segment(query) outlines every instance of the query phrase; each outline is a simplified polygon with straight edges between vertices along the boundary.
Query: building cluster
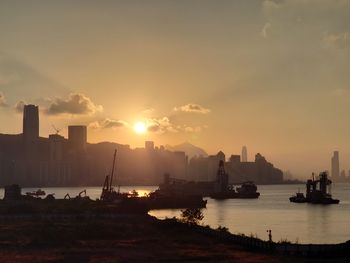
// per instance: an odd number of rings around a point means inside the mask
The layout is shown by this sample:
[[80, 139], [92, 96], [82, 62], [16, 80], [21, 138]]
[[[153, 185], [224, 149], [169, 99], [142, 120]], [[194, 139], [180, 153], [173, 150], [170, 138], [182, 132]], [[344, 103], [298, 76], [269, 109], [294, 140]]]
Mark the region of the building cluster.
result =
[[117, 175], [116, 182], [123, 184], [154, 184], [161, 181], [165, 171], [181, 177], [187, 173], [187, 158], [184, 152], [169, 152], [162, 147], [158, 148], [154, 146], [153, 142], [146, 142], [145, 148], [130, 149], [129, 145], [124, 145], [112, 143], [105, 143], [91, 144], [87, 143], [87, 126], [68, 126], [68, 140], [57, 133], [45, 138], [39, 136], [39, 110], [37, 105], [25, 105], [23, 119], [23, 134], [14, 135], [0, 134], [0, 186], [17, 183], [23, 186], [67, 186], [90, 185], [102, 185], [105, 175], [111, 172], [113, 153], [116, 148], [118, 152], [117, 167], [116, 166]]
[[[207, 157], [194, 157], [190, 161], [184, 152], [167, 150], [162, 146], [156, 148], [152, 141], [145, 141], [145, 147], [132, 149], [127, 145], [106, 142], [91, 144], [87, 142], [87, 127], [82, 125], [68, 126], [68, 138], [65, 138], [58, 133], [52, 134], [45, 138], [39, 136], [39, 107], [34, 105], [25, 105], [23, 116], [23, 133], [15, 135], [0, 134], [0, 186], [16, 183], [25, 186], [59, 186], [102, 185], [106, 175], [111, 173], [112, 162], [114, 150], [117, 149], [116, 175], [115, 182], [122, 185], [156, 185], [162, 182], [165, 172], [178, 179], [209, 181], [215, 180], [218, 165], [220, 160], [226, 160], [224, 153], [220, 152], [216, 155]], [[245, 146], [242, 151], [242, 162], [239, 155], [232, 155], [226, 163], [226, 169], [230, 177], [230, 182], [240, 182], [250, 180], [260, 183], [280, 183], [283, 179], [282, 172], [266, 161], [263, 156], [257, 154], [254, 162], [247, 162], [247, 150]]]
[[331, 160], [331, 179], [335, 182], [350, 182], [350, 170], [348, 171], [348, 175], [347, 175], [345, 170], [341, 170], [340, 172], [340, 164], [339, 155], [339, 151], [334, 151]]
[[283, 172], [279, 169], [276, 168], [270, 163], [259, 153], [256, 154], [254, 162], [249, 162], [247, 156], [247, 149], [244, 145], [242, 149], [242, 160], [240, 155], [231, 155], [227, 161], [225, 155], [222, 151], [221, 151], [214, 155], [206, 157], [196, 157], [191, 159], [189, 163], [189, 174], [192, 180], [197, 181], [212, 181], [216, 180], [216, 174], [219, 162], [224, 161], [225, 165], [225, 169], [229, 176], [229, 183], [236, 184], [248, 181], [252, 181], [258, 184], [276, 184], [283, 183]]

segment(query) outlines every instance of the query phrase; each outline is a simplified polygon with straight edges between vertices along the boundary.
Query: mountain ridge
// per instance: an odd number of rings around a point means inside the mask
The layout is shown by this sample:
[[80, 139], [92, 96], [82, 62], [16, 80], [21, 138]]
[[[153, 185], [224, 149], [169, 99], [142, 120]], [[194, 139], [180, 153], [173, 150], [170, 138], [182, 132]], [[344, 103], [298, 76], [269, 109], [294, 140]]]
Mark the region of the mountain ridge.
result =
[[172, 151], [182, 151], [186, 153], [186, 154], [189, 158], [190, 159], [194, 157], [198, 157], [200, 156], [207, 157], [208, 155], [208, 153], [203, 149], [188, 142], [186, 142], [176, 145], [173, 146], [168, 144], [165, 147], [166, 149]]

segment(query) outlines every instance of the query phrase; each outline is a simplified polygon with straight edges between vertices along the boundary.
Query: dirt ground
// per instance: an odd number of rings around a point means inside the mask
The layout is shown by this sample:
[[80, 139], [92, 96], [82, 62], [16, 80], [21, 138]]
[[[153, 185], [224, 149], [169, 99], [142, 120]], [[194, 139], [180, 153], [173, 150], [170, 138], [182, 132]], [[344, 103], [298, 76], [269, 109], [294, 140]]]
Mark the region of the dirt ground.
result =
[[[29, 221], [23, 222], [17, 221], [0, 223], [0, 262], [97, 262], [248, 262], [252, 263], [263, 262], [329, 262], [329, 260], [322, 261], [318, 260], [309, 261], [275, 256], [264, 253], [249, 251], [239, 246], [227, 243], [194, 231], [189, 231], [188, 227], [179, 225], [171, 226], [148, 216], [132, 216], [115, 219], [98, 219], [90, 220], [78, 219], [61, 221], [45, 220]], [[339, 260], [333, 262], [347, 262]]]

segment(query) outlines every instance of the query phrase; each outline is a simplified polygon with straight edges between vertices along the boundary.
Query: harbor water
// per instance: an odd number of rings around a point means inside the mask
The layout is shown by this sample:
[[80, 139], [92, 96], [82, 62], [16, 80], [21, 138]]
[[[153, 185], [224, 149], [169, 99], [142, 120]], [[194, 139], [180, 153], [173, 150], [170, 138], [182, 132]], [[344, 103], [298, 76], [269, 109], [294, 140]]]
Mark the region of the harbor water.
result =
[[[204, 218], [201, 224], [208, 225], [214, 228], [221, 226], [227, 227], [231, 233], [241, 233], [249, 236], [253, 235], [265, 240], [269, 239], [267, 230], [272, 230], [272, 237], [274, 241], [288, 241], [306, 244], [310, 243], [321, 244], [341, 243], [350, 240], [350, 184], [337, 184], [333, 186], [332, 193], [333, 197], [340, 200], [340, 204], [336, 205], [316, 205], [304, 203], [300, 204], [289, 202], [289, 197], [299, 190], [304, 191], [305, 185], [274, 185], [258, 186], [258, 190], [261, 194], [260, 198], [256, 199], [243, 199], [215, 200], [208, 198], [207, 208], [203, 210]], [[72, 187], [70, 188], [42, 188], [47, 194], [54, 193], [56, 198], [63, 198], [67, 193], [74, 198], [81, 190], [87, 189], [87, 194], [92, 199], [99, 198], [101, 193], [101, 187]], [[163, 219], [167, 217], [178, 217], [182, 214], [180, 209], [167, 209], [165, 210], [153, 210], [148, 213], [158, 218]], [[142, 196], [158, 188], [146, 186], [144, 187], [136, 186], [134, 187], [121, 187], [120, 191], [124, 192], [135, 190]], [[23, 188], [22, 193], [38, 190], [36, 188]], [[3, 198], [3, 189], [0, 190], [0, 198]]]

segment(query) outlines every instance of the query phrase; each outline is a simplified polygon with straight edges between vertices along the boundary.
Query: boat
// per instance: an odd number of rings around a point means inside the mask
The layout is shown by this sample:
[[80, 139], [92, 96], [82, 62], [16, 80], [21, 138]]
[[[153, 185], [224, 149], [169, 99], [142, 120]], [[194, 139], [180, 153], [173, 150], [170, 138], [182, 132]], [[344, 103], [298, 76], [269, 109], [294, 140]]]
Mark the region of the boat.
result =
[[241, 186], [236, 188], [236, 190], [232, 187], [231, 186], [228, 190], [214, 193], [213, 193], [209, 196], [214, 199], [254, 199], [259, 197], [261, 193], [257, 192], [257, 187], [254, 183], [249, 181], [250, 182], [244, 182]]
[[303, 193], [298, 192], [297, 194], [296, 192], [296, 195], [289, 198], [290, 202], [300, 203], [304, 203], [308, 201], [307, 200]]
[[314, 175], [313, 173], [312, 179], [307, 180], [306, 187], [306, 195], [305, 197], [303, 193], [297, 193], [293, 196], [289, 198], [290, 202], [299, 203], [323, 204], [339, 204], [340, 201], [337, 199], [333, 199], [331, 194], [330, 193], [330, 187], [332, 183], [332, 182], [329, 178], [328, 180], [328, 176], [327, 172], [321, 172], [319, 175], [319, 179], [315, 181]]
[[249, 182], [244, 182], [241, 186], [237, 188], [238, 196], [237, 198], [258, 198], [260, 195], [259, 191], [258, 193], [257, 190], [257, 186], [251, 181], [247, 181]]
[[150, 210], [151, 209], [170, 209], [191, 208], [205, 208], [208, 200], [204, 200], [201, 195], [183, 195], [174, 193], [164, 192], [159, 189], [151, 193], [146, 198], [146, 202]]
[[228, 174], [225, 170], [224, 166], [224, 162], [222, 159], [219, 163], [219, 167], [217, 173], [217, 178], [215, 182], [213, 182], [214, 187], [212, 191], [209, 195], [210, 198], [221, 200], [226, 199], [235, 199], [239, 198], [246, 199], [252, 199], [257, 198], [261, 195], [257, 190], [257, 186], [251, 181], [244, 182], [240, 186], [235, 189], [235, 185], [229, 184], [229, 179]]
[[34, 196], [39, 197], [37, 196], [42, 196], [46, 195], [45, 191], [41, 190], [43, 189], [38, 189], [38, 190], [31, 192], [26, 192], [26, 195], [29, 196]]
[[235, 189], [235, 185], [229, 183], [229, 177], [224, 167], [224, 161], [221, 160], [219, 163], [219, 167], [217, 172], [217, 176], [215, 181], [207, 182], [195, 182], [172, 178], [167, 174], [164, 175], [164, 182], [160, 184], [159, 189], [166, 193], [169, 193], [183, 195], [195, 195], [204, 197], [208, 197], [221, 200], [224, 199], [229, 199], [242, 198], [246, 199], [251, 198], [257, 198], [261, 195], [257, 191], [257, 187], [252, 181], [245, 182]]
[[130, 208], [134, 207], [138, 209], [143, 207], [146, 209], [164, 209], [187, 208], [202, 208], [206, 206], [206, 202], [200, 195], [188, 194], [180, 194], [175, 192], [165, 191], [163, 189], [159, 189], [151, 193], [145, 197], [139, 197], [135, 190], [130, 193], [121, 193], [118, 187], [118, 192], [113, 188], [112, 183], [113, 183], [115, 166], [117, 152], [115, 149], [114, 155], [111, 175], [106, 176], [102, 190], [101, 197], [101, 201], [109, 203], [119, 204]]

